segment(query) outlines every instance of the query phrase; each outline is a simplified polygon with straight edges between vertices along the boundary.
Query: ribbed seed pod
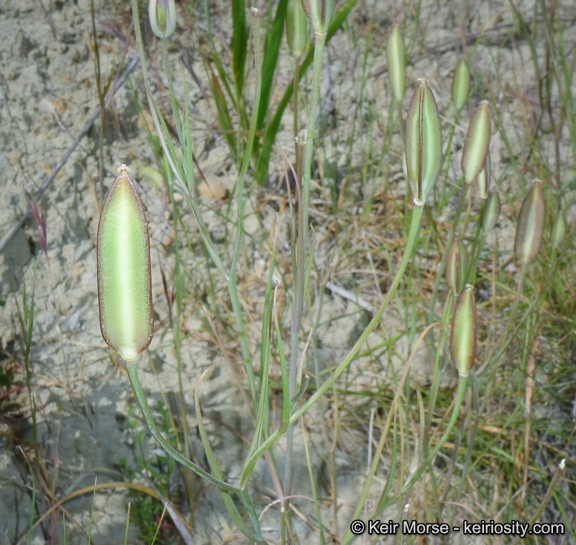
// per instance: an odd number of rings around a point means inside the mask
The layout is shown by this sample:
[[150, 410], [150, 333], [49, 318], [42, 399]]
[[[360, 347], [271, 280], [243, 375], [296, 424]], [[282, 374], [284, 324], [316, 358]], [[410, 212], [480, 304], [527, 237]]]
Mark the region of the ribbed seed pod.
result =
[[462, 292], [466, 285], [468, 267], [469, 265], [469, 255], [462, 239], [458, 238], [454, 240], [454, 241], [449, 251], [446, 267], [446, 275], [447, 281], [455, 296]]
[[565, 237], [566, 231], [566, 222], [562, 213], [560, 211], [559, 213], [553, 227], [551, 236], [552, 248], [555, 249], [559, 249], [562, 244]]
[[308, 23], [306, 14], [303, 8], [301, 0], [288, 0], [285, 19], [287, 44], [293, 56], [298, 57], [302, 55], [306, 48], [308, 39]]
[[411, 100], [406, 122], [406, 164], [408, 179], [412, 190], [415, 206], [423, 206], [429, 193], [435, 182], [441, 165], [442, 147], [440, 123], [436, 101], [426, 79], [419, 79], [419, 85]]
[[134, 180], [129, 175], [130, 169], [122, 164], [118, 169], [118, 175], [107, 193], [100, 216], [97, 239], [97, 265], [98, 295], [101, 333], [105, 341], [112, 349], [116, 350], [125, 362], [135, 361], [141, 352], [147, 348], [153, 336], [153, 311], [151, 291], [151, 273], [148, 229], [143, 205], [139, 197]]
[[389, 37], [387, 47], [388, 73], [393, 94], [397, 101], [402, 101], [405, 91], [405, 66], [404, 45], [400, 34], [399, 27], [395, 26]]
[[485, 200], [488, 198], [491, 179], [491, 164], [490, 153], [488, 152], [485, 162], [484, 167], [479, 174], [477, 178], [477, 183], [480, 197]]
[[501, 205], [499, 196], [497, 192], [490, 192], [486, 201], [484, 210], [483, 215], [482, 224], [482, 228], [485, 233], [492, 229], [496, 224], [500, 211]]
[[458, 370], [460, 376], [464, 377], [468, 376], [474, 362], [476, 347], [476, 313], [475, 300], [472, 285], [467, 285], [465, 289], [461, 294], [458, 299], [455, 306], [451, 326], [450, 349], [452, 359]]
[[470, 121], [463, 151], [461, 164], [466, 183], [472, 183], [480, 173], [484, 167], [489, 148], [491, 133], [490, 109], [488, 101], [482, 101]]
[[302, 0], [302, 4], [307, 16], [310, 20], [315, 31], [316, 32], [326, 32], [330, 20], [332, 16], [334, 5], [334, 0]]
[[470, 73], [466, 61], [461, 59], [455, 71], [452, 88], [452, 95], [454, 106], [459, 113], [466, 103], [468, 97], [470, 82]]
[[159, 38], [166, 38], [171, 36], [175, 30], [176, 22], [176, 15], [175, 0], [149, 0], [149, 19], [151, 28], [154, 34]]
[[541, 180], [534, 180], [533, 186], [523, 201], [518, 219], [515, 239], [514, 250], [516, 257], [525, 265], [533, 261], [537, 256], [541, 247], [544, 227], [545, 213], [545, 200]]

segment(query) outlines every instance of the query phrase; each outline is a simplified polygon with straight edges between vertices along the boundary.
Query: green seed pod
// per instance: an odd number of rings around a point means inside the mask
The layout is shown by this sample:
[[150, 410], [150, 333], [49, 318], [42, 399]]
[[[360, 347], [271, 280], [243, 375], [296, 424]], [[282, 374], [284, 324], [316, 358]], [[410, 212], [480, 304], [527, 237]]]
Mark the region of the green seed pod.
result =
[[334, 5], [334, 0], [302, 0], [303, 7], [314, 28], [315, 32], [324, 33], [326, 32], [330, 20], [332, 16]]
[[486, 233], [493, 228], [496, 224], [500, 211], [501, 206], [499, 197], [498, 193], [494, 192], [490, 192], [486, 201], [483, 214], [482, 225], [482, 230]]
[[391, 86], [393, 94], [397, 101], [402, 101], [405, 91], [405, 68], [404, 45], [400, 34], [399, 27], [395, 26], [390, 35], [388, 41], [387, 49], [388, 71]]
[[301, 0], [288, 0], [286, 11], [285, 21], [287, 44], [293, 56], [298, 57], [302, 55], [306, 48], [308, 39], [308, 24], [306, 14], [303, 8]]
[[467, 377], [474, 363], [476, 347], [476, 308], [472, 285], [467, 285], [465, 289], [459, 297], [455, 306], [451, 326], [450, 349], [452, 359], [461, 377]]
[[423, 206], [428, 194], [433, 187], [440, 169], [442, 156], [442, 147], [440, 123], [436, 101], [426, 79], [419, 79], [419, 85], [411, 100], [406, 122], [405, 140], [406, 154], [406, 166], [408, 178], [412, 191], [415, 206]]
[[545, 200], [541, 180], [534, 180], [534, 184], [523, 201], [518, 219], [514, 248], [515, 256], [525, 265], [533, 261], [537, 256], [541, 247], [544, 227], [545, 213]]
[[485, 200], [488, 198], [490, 184], [491, 178], [491, 164], [490, 153], [488, 152], [485, 162], [484, 167], [477, 177], [477, 181], [479, 193], [480, 197]]
[[452, 88], [452, 96], [454, 105], [457, 111], [460, 112], [466, 103], [468, 96], [470, 84], [470, 73], [466, 61], [461, 59], [455, 71]]
[[153, 335], [153, 311], [151, 291], [151, 273], [148, 229], [143, 205], [138, 195], [135, 182], [129, 175], [130, 169], [122, 164], [118, 169], [119, 174], [108, 191], [101, 211], [97, 239], [97, 264], [98, 296], [100, 316], [100, 326], [103, 338], [112, 349], [116, 350], [125, 362], [135, 361], [140, 353], [146, 349], [150, 343]]
[[466, 182], [471, 183], [480, 173], [484, 167], [489, 148], [491, 133], [491, 125], [489, 105], [487, 101], [482, 101], [478, 109], [470, 120], [462, 156], [462, 168]]
[[469, 256], [463, 241], [462, 239], [457, 238], [454, 241], [450, 249], [447, 261], [446, 270], [446, 275], [447, 281], [455, 296], [462, 292], [466, 285], [468, 267], [469, 265]]
[[560, 212], [558, 215], [552, 230], [551, 240], [553, 249], [559, 249], [562, 244], [565, 237], [566, 231], [566, 222], [562, 213]]
[[168, 38], [173, 34], [176, 24], [176, 15], [175, 0], [149, 0], [149, 19], [151, 28], [154, 34], [159, 38]]

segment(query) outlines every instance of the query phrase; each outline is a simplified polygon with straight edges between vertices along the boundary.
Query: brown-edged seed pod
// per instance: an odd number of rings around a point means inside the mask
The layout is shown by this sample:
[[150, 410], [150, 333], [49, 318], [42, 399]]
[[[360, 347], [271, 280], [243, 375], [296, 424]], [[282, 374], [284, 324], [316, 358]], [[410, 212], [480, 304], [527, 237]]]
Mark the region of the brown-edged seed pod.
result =
[[462, 292], [466, 285], [468, 267], [469, 265], [469, 255], [462, 239], [458, 238], [454, 240], [454, 241], [449, 251], [446, 267], [446, 275], [447, 281], [451, 289], [455, 296]]
[[532, 187], [523, 201], [518, 219], [516, 233], [514, 248], [515, 256], [520, 260], [523, 265], [527, 265], [537, 257], [541, 247], [544, 228], [545, 214], [545, 201], [542, 183], [539, 179], [535, 179]]
[[491, 124], [489, 103], [485, 100], [480, 103], [479, 107], [470, 120], [462, 156], [462, 160], [461, 165], [466, 183], [472, 183], [480, 173], [484, 167], [489, 148], [491, 133]]
[[129, 175], [130, 169], [124, 165], [118, 168], [119, 174], [109, 189], [101, 210], [97, 239], [97, 271], [100, 324], [102, 335], [107, 344], [118, 353], [125, 362], [135, 361], [151, 342], [154, 327], [151, 288], [151, 273], [148, 229], [143, 205], [139, 197], [134, 180]]
[[413, 198], [415, 206], [423, 206], [429, 193], [433, 187], [440, 169], [442, 156], [442, 145], [440, 123], [436, 101], [426, 79], [419, 79], [419, 85], [411, 100], [406, 121], [405, 141], [406, 155], [406, 166], [408, 178], [413, 194]]
[[454, 106], [459, 113], [467, 101], [469, 91], [470, 81], [470, 73], [466, 61], [461, 59], [455, 71], [452, 88], [452, 95]]
[[485, 233], [492, 229], [495, 226], [499, 216], [501, 205], [499, 196], [497, 192], [490, 192], [486, 201], [485, 204], [482, 221], [482, 228]]
[[461, 377], [467, 377], [474, 363], [476, 348], [476, 308], [472, 285], [467, 285], [465, 289], [459, 297], [454, 308], [453, 318], [451, 325], [450, 348], [452, 359]]

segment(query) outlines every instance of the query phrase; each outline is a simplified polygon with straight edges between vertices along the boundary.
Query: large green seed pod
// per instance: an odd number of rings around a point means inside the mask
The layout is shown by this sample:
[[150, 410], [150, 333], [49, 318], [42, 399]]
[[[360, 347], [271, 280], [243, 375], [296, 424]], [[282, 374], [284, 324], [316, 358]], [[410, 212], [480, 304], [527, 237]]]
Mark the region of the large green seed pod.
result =
[[457, 238], [454, 241], [450, 249], [446, 266], [446, 275], [447, 281], [455, 296], [462, 292], [466, 285], [468, 267], [469, 263], [469, 255], [462, 239]]
[[173, 34], [176, 24], [176, 13], [175, 0], [149, 0], [149, 19], [151, 28], [154, 34], [159, 38], [168, 38]]
[[545, 212], [545, 200], [541, 181], [536, 179], [531, 189], [523, 201], [518, 219], [514, 248], [515, 256], [525, 265], [533, 261], [537, 256], [541, 247], [544, 228]]
[[466, 183], [472, 183], [480, 173], [484, 167], [489, 148], [491, 133], [490, 109], [488, 101], [482, 101], [470, 121], [463, 151], [461, 164]]
[[467, 284], [466, 288], [459, 297], [455, 306], [451, 327], [450, 350], [453, 361], [457, 368], [460, 376], [464, 377], [468, 376], [474, 362], [476, 347], [476, 313], [475, 300], [472, 286]]
[[135, 182], [129, 175], [130, 169], [122, 164], [118, 169], [119, 174], [108, 191], [101, 211], [97, 239], [97, 266], [98, 294], [101, 332], [105, 341], [112, 349], [116, 350], [125, 362], [135, 361], [141, 352], [147, 348], [153, 336], [153, 311], [151, 291], [151, 272], [148, 228], [143, 205], [138, 195]]
[[486, 201], [482, 220], [482, 230], [486, 233], [492, 229], [496, 224], [500, 211], [501, 205], [499, 196], [497, 192], [490, 192]]
[[405, 91], [405, 65], [404, 46], [398, 26], [395, 26], [389, 37], [387, 47], [388, 73], [393, 94], [397, 101], [402, 101]]
[[302, 5], [301, 0], [288, 0], [285, 21], [287, 44], [293, 56], [298, 57], [302, 55], [306, 48], [308, 39], [308, 26], [307, 17]]
[[466, 61], [461, 59], [455, 71], [452, 88], [452, 95], [454, 106], [459, 113], [467, 101], [469, 91], [470, 81], [470, 73]]
[[414, 197], [414, 205], [423, 206], [429, 193], [435, 182], [441, 165], [442, 147], [440, 123], [436, 101], [426, 79], [419, 79], [419, 85], [411, 100], [406, 122], [406, 165], [408, 178]]

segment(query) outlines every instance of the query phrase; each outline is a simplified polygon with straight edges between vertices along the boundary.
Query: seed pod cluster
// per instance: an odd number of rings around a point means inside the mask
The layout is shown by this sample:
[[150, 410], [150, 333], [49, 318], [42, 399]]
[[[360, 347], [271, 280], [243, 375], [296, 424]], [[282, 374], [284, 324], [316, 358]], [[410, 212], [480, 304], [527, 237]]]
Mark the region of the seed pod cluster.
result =
[[125, 362], [135, 361], [151, 342], [154, 327], [151, 288], [151, 276], [149, 238], [148, 229], [144, 209], [128, 167], [121, 165], [118, 170], [118, 176], [110, 187], [102, 207], [98, 229], [97, 242], [97, 271], [100, 324], [102, 335], [105, 341], [112, 349], [116, 350]]

